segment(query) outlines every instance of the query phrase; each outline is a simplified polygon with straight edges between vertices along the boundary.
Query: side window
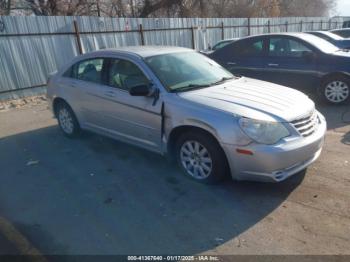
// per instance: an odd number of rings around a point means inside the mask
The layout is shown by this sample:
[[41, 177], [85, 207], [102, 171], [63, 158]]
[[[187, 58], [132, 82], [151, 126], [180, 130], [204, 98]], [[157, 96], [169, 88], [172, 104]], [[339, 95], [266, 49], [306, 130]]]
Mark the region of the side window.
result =
[[62, 76], [65, 77], [72, 78], [73, 76], [73, 67], [75, 66], [71, 66], [68, 70], [66, 70]]
[[264, 43], [263, 39], [258, 39], [260, 40], [248, 41], [249, 42], [245, 41], [243, 42], [239, 45], [237, 51], [236, 49], [237, 55], [249, 57], [250, 56], [259, 56], [263, 54], [263, 49]]
[[140, 69], [133, 63], [129, 61], [120, 59], [112, 59], [109, 68], [108, 81], [108, 85], [128, 91], [132, 87], [140, 85], [148, 84], [149, 81]]
[[278, 57], [293, 57], [298, 58], [303, 56], [303, 52], [307, 51], [308, 52], [313, 52], [309, 48], [302, 43], [298, 41], [286, 38], [270, 38], [269, 51], [269, 56]]
[[103, 63], [104, 59], [100, 58], [96, 58], [98, 59], [91, 59], [80, 62], [74, 65], [73, 72], [73, 77], [80, 80], [96, 83], [102, 83], [102, 73]]

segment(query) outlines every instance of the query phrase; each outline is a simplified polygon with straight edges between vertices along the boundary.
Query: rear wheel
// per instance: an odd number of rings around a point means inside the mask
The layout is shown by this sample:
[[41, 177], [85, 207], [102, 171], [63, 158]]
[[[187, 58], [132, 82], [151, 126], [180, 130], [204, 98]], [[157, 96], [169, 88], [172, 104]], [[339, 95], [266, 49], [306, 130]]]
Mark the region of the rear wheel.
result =
[[320, 94], [325, 101], [332, 104], [342, 104], [350, 101], [350, 83], [349, 79], [343, 76], [337, 76], [329, 78], [323, 83], [322, 89]]
[[60, 128], [67, 137], [73, 137], [77, 136], [80, 132], [80, 127], [78, 122], [73, 111], [72, 110], [69, 105], [63, 102], [60, 102], [57, 106], [56, 110], [56, 114]]
[[225, 155], [222, 149], [215, 139], [204, 133], [201, 132], [196, 134], [188, 133], [181, 135], [177, 142], [176, 147], [177, 160], [178, 164], [185, 174], [196, 181], [209, 184], [217, 182], [223, 179], [228, 174], [229, 170]]

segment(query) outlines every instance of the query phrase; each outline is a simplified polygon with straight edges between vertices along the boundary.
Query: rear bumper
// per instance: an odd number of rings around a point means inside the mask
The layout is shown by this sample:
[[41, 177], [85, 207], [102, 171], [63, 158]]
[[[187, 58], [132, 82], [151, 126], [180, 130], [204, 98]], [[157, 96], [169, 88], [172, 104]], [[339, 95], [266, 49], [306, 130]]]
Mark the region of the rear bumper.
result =
[[241, 154], [236, 151], [238, 147], [234, 145], [222, 145], [226, 154], [230, 166], [232, 177], [238, 180], [249, 180], [269, 182], [278, 182], [282, 181], [306, 168], [315, 161], [320, 156], [324, 142], [324, 138], [326, 131], [326, 122], [322, 115], [321, 121], [316, 132], [312, 135], [308, 137], [297, 137], [286, 139], [281, 143], [274, 145], [251, 144], [245, 147], [239, 146], [239, 148], [252, 151], [254, 155], [247, 155]]

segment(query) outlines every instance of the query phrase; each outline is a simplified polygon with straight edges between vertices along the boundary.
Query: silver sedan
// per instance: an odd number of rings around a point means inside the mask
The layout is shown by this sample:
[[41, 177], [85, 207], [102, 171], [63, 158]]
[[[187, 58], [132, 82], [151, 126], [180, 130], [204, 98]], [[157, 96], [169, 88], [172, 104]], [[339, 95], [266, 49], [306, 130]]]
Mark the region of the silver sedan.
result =
[[325, 118], [315, 109], [314, 103], [305, 95], [298, 91], [270, 83], [233, 75], [212, 60], [190, 49], [174, 47], [130, 47], [97, 51], [77, 57], [48, 79], [48, 97], [54, 113], [64, 134], [69, 137], [76, 137], [81, 130], [88, 130], [144, 148], [170, 157], [177, 161], [184, 173], [195, 180], [212, 184], [230, 174], [234, 179], [279, 182], [306, 168], [319, 157], [323, 144], [326, 128]]

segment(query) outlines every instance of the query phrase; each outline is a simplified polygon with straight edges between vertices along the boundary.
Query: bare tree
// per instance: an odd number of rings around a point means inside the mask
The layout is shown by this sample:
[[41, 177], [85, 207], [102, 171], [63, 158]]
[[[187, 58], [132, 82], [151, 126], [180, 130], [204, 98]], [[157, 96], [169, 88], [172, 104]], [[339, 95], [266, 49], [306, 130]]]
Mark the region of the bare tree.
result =
[[4, 0], [0, 0], [0, 15], [2, 15], [6, 14], [6, 1]]
[[336, 5], [336, 1], [334, 0], [279, 0], [279, 3], [282, 17], [283, 16], [296, 16], [294, 15], [303, 16], [320, 16], [329, 15], [329, 12], [333, 10], [334, 9]]
[[210, 0], [212, 1], [202, 0], [0, 0], [0, 14], [6, 14], [7, 2], [12, 1], [12, 7], [16, 9], [22, 8], [30, 11], [27, 12], [37, 15], [82, 15], [97, 16], [124, 17], [264, 17], [287, 16], [321, 16], [328, 15], [330, 10], [335, 7], [336, 0]]
[[11, 10], [11, 0], [0, 0], [0, 15], [9, 15]]

